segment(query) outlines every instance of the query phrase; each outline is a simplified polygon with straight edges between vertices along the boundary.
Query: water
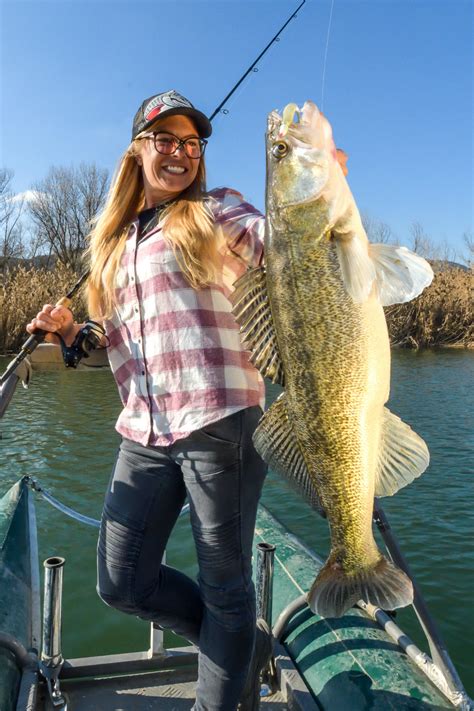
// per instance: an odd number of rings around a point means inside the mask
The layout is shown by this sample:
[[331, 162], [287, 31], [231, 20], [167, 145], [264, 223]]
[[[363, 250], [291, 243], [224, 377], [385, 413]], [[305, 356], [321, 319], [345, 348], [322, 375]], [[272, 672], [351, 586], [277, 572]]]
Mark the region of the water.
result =
[[[474, 572], [472, 481], [474, 415], [470, 391], [474, 378], [474, 353], [458, 350], [422, 351], [394, 351], [390, 408], [425, 438], [431, 453], [431, 466], [421, 478], [384, 503], [384, 509], [470, 695], [474, 694], [474, 655], [473, 604]], [[36, 374], [27, 393], [19, 387], [0, 426], [1, 436], [0, 489], [2, 493], [23, 474], [35, 475], [43, 486], [66, 504], [90, 516], [99, 518], [104, 493], [119, 441], [113, 426], [121, 406], [109, 371], [77, 372], [63, 370]], [[97, 531], [67, 518], [39, 498], [37, 504], [40, 559], [56, 554], [66, 558], [64, 597], [63, 652], [69, 657], [143, 650], [148, 647], [148, 625], [104, 606], [95, 593], [95, 551]], [[313, 549], [323, 554], [328, 550], [327, 525], [278, 478], [270, 473], [264, 489], [263, 502]], [[186, 516], [178, 522], [167, 550], [167, 561], [193, 576], [197, 570]], [[428, 652], [410, 609], [398, 612], [397, 622]], [[269, 387], [268, 400], [275, 398], [279, 388]], [[168, 644], [180, 643], [170, 635], [164, 641]], [[0, 358], [0, 373], [8, 361]]]

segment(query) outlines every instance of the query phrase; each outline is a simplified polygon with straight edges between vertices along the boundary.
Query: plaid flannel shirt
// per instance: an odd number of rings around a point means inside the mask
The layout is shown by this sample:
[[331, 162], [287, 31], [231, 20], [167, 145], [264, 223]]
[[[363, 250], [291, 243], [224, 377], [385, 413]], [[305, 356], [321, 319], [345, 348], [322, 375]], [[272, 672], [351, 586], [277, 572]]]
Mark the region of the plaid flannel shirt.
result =
[[104, 325], [109, 339], [108, 358], [124, 405], [115, 427], [121, 435], [145, 445], [168, 445], [194, 431], [244, 408], [255, 405], [264, 406], [264, 386], [262, 377], [250, 362], [248, 352], [244, 350], [228, 297], [236, 280], [250, 267], [258, 266], [263, 260], [264, 219], [260, 212], [244, 201], [240, 194], [227, 188], [209, 191], [208, 204], [218, 226], [217, 235], [221, 269], [215, 283], [203, 289], [193, 289], [185, 280], [170, 245], [165, 239], [161, 222], [138, 239], [138, 219], [132, 222], [117, 274], [115, 297], [116, 307], [112, 316]]

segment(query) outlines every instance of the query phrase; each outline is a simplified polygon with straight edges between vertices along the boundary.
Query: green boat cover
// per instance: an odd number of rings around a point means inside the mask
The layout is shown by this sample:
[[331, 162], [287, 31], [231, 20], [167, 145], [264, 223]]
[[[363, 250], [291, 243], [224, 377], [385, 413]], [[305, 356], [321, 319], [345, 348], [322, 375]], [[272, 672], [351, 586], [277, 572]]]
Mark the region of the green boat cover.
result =
[[[28, 649], [31, 644], [31, 612], [32, 608], [31, 591], [31, 572], [28, 511], [28, 491], [25, 482], [20, 479], [0, 500], [0, 631], [11, 635]], [[15, 708], [21, 673], [17, 665], [13, 654], [0, 646], [0, 710], [7, 711]]]
[[[385, 631], [355, 607], [340, 618], [323, 619], [305, 608], [290, 620], [281, 640], [320, 708], [329, 711], [386, 711], [390, 709], [398, 711], [424, 711], [453, 707]], [[287, 605], [309, 590], [322, 563], [262, 505], [258, 512], [255, 543], [265, 542], [276, 546], [274, 565], [272, 625]]]
[[[354, 608], [340, 619], [323, 619], [306, 608], [293, 616], [284, 633], [282, 642], [320, 708], [329, 711], [388, 711], [423, 711], [453, 708], [448, 702], [379, 625]], [[21, 479], [0, 500], [0, 631], [11, 634], [28, 649], [32, 638], [31, 624], [32, 598], [27, 485]], [[257, 518], [256, 541], [276, 545], [273, 591], [272, 624], [289, 604], [309, 589], [321, 565], [321, 561], [313, 554], [262, 505]], [[0, 648], [0, 710], [7, 711], [14, 710], [21, 675], [12, 654]]]

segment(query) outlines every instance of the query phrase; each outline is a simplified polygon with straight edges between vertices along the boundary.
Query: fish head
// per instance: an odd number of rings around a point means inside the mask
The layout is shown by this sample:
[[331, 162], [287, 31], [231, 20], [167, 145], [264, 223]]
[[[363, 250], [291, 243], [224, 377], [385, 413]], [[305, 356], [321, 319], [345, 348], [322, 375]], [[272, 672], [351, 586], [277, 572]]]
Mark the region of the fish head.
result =
[[326, 190], [332, 174], [332, 168], [336, 160], [336, 152], [330, 124], [314, 103], [307, 101], [301, 109], [295, 104], [287, 104], [281, 115], [276, 111], [271, 112], [268, 117], [266, 140], [267, 166], [267, 208], [284, 209], [292, 206], [303, 205], [319, 199]]

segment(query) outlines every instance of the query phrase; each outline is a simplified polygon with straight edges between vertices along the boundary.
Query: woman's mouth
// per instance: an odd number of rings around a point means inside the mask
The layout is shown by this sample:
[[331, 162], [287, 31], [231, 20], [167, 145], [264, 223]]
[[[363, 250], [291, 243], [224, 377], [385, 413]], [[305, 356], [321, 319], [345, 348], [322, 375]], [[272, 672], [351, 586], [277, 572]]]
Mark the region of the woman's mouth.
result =
[[181, 175], [187, 172], [187, 168], [183, 167], [184, 166], [170, 165], [163, 165], [162, 168], [164, 171], [173, 175]]

